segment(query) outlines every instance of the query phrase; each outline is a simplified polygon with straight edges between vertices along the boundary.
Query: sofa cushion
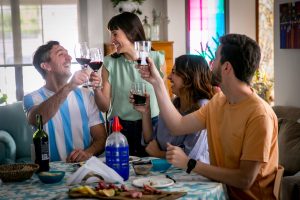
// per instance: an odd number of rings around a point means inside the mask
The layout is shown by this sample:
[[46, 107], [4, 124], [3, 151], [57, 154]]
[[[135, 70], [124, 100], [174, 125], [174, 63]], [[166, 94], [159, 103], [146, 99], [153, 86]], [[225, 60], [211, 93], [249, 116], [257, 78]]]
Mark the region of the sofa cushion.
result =
[[299, 107], [287, 106], [281, 106], [277, 105], [272, 107], [274, 111], [275, 112], [278, 119], [281, 118], [288, 119], [296, 121], [300, 118], [300, 109]]
[[1, 130], [0, 131], [0, 164], [2, 164], [11, 163], [15, 161], [16, 157], [16, 145], [13, 138], [12, 138], [10, 134], [5, 131]]
[[300, 123], [297, 122], [293, 120], [283, 119], [279, 119], [279, 133], [278, 137], [279, 153], [279, 163], [284, 166], [285, 170], [284, 176], [285, 175], [292, 175], [300, 171], [300, 158], [299, 154], [300, 150]]
[[299, 175], [295, 175], [293, 176], [289, 176], [283, 177], [281, 185], [281, 199], [286, 200], [293, 200], [300, 199], [300, 177]]
[[23, 108], [22, 102], [14, 102], [16, 103], [6, 105], [4, 106], [0, 106], [0, 130], [4, 130], [10, 134], [14, 140], [16, 144], [17, 149], [16, 150], [16, 159], [26, 157], [30, 158], [31, 156], [30, 146], [32, 142], [32, 139], [33, 131], [31, 127], [28, 123]]

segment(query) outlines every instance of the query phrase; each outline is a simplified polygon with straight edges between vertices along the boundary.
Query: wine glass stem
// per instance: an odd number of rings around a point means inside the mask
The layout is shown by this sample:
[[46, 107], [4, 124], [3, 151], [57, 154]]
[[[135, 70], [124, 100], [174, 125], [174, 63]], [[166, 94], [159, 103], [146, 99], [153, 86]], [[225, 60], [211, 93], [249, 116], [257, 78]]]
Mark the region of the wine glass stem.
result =
[[[89, 83], [89, 80], [87, 80], [83, 83], [83, 87], [88, 87]], [[83, 64], [85, 65], [81, 65], [82, 69], [83, 70], [87, 70], [87, 66], [89, 65]]]

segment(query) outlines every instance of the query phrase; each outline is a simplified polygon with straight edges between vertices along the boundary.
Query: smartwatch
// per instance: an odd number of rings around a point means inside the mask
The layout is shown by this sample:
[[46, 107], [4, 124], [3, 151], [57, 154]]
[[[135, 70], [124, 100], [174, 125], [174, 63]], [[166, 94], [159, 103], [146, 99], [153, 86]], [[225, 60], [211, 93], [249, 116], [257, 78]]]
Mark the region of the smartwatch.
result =
[[195, 168], [197, 161], [194, 159], [189, 159], [188, 163], [187, 164], [187, 168], [186, 173], [190, 174], [191, 171]]

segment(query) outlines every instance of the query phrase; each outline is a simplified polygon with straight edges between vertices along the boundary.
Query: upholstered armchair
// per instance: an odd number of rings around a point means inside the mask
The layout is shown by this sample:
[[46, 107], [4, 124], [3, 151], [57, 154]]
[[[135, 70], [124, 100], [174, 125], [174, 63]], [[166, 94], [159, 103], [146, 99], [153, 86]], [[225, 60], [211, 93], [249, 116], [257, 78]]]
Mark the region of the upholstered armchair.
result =
[[31, 147], [33, 131], [30, 125], [28, 125], [25, 114], [23, 110], [22, 102], [18, 102], [8, 105], [0, 106], [0, 164], [9, 163], [31, 162]]
[[300, 108], [288, 106], [274, 106], [273, 109], [278, 117], [279, 127], [278, 143], [279, 147], [279, 162], [284, 168], [284, 174], [282, 178], [281, 187], [281, 199], [284, 200], [296, 199], [300, 199], [300, 158], [299, 154], [300, 150]]

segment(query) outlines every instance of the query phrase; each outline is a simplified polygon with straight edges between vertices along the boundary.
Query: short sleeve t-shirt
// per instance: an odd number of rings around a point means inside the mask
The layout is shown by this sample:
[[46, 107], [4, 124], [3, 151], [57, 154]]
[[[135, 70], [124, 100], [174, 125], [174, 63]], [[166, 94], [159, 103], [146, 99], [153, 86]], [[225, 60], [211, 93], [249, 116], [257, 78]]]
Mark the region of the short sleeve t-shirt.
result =
[[[157, 102], [155, 93], [153, 88], [151, 84], [146, 81], [142, 79], [140, 74], [136, 68], [137, 63], [133, 61], [127, 60], [123, 55], [117, 58], [113, 58], [109, 55], [104, 58], [104, 66], [108, 70], [109, 74], [108, 80], [111, 85], [111, 105], [110, 110], [108, 116], [110, 120], [114, 116], [118, 116], [124, 120], [133, 121], [140, 120], [141, 116], [139, 112], [135, 110], [129, 102], [129, 95], [132, 82], [144, 82], [146, 85], [146, 91], [150, 94], [150, 98], [151, 116], [154, 117], [159, 114], [159, 108]], [[164, 64], [165, 60], [164, 54], [159, 51], [151, 51], [150, 55], [159, 71], [160, 71], [160, 67]]]
[[248, 190], [242, 190], [228, 186], [228, 192], [231, 198], [236, 199], [270, 199], [274, 198], [273, 193], [274, 181], [278, 166], [278, 152], [277, 135], [278, 131], [277, 118], [271, 107], [256, 94], [254, 93], [248, 98], [237, 104], [229, 104], [224, 94], [221, 91], [212, 98], [208, 104], [202, 107], [194, 113], [198, 118], [201, 121], [206, 125], [209, 149], [210, 159], [211, 164], [216, 166], [233, 169], [238, 168], [241, 160], [256, 161], [263, 162], [262, 167], [252, 187]]
[[[65, 160], [70, 153], [76, 148], [85, 149], [89, 147], [92, 141], [92, 138], [90, 134], [90, 127], [99, 124], [104, 123], [104, 119], [102, 113], [98, 109], [95, 103], [93, 92], [85, 88], [77, 88], [70, 92], [66, 100], [61, 105], [57, 112], [48, 122], [44, 124], [44, 130], [48, 133], [49, 139], [50, 160], [52, 161]], [[26, 115], [32, 107], [40, 104], [55, 94], [55, 93], [43, 87], [38, 90], [26, 95], [23, 100], [24, 108]]]

